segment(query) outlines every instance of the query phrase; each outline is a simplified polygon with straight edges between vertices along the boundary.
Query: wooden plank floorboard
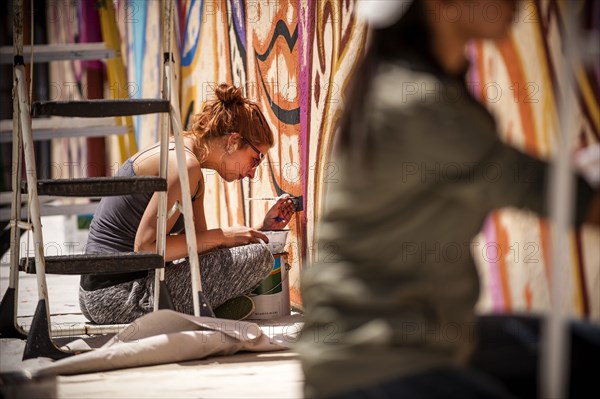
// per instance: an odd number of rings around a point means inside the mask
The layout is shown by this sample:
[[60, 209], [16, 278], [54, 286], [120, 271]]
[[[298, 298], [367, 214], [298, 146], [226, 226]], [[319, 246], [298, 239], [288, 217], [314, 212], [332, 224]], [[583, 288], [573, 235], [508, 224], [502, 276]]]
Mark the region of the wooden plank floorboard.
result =
[[136, 397], [161, 398], [301, 398], [303, 377], [296, 355], [291, 352], [277, 352], [266, 354], [241, 354], [220, 358], [212, 358], [200, 361], [123, 370], [74, 376], [62, 376], [57, 379], [57, 398], [129, 398]]

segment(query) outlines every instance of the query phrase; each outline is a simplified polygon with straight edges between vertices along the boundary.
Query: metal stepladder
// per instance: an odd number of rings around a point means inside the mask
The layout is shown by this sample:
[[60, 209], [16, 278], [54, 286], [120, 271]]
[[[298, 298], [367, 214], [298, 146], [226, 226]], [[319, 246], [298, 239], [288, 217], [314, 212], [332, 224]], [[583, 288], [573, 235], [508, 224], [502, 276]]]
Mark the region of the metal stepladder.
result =
[[[52, 341], [46, 274], [96, 274], [155, 270], [154, 310], [173, 307], [164, 280], [167, 208], [167, 176], [169, 128], [173, 130], [178, 165], [186, 164], [179, 109], [172, 85], [174, 63], [171, 50], [172, 0], [163, 1], [163, 11], [165, 30], [163, 37], [164, 61], [163, 92], [162, 99], [126, 100], [96, 100], [57, 102], [36, 102], [30, 111], [29, 95], [26, 87], [23, 51], [23, 13], [22, 0], [15, 0], [14, 31], [13, 120], [13, 153], [11, 224], [11, 251], [9, 285], [0, 305], [0, 337], [5, 338], [27, 338], [23, 359], [42, 356], [57, 359], [74, 354], [58, 348]], [[162, 117], [160, 140], [160, 176], [120, 177], [42, 180], [37, 179], [33, 142], [31, 112], [35, 116], [87, 117], [91, 118], [138, 115], [152, 113], [168, 113], [170, 118]], [[41, 226], [39, 195], [91, 197], [144, 193], [158, 192], [159, 208], [157, 218], [157, 253], [131, 253], [55, 256], [45, 256]], [[202, 292], [187, 168], [178, 168], [182, 191], [182, 206], [176, 203], [169, 214], [174, 214], [173, 209], [179, 209], [183, 213], [192, 279], [194, 315], [215, 317]], [[38, 302], [29, 333], [25, 333], [16, 320], [17, 311], [18, 271], [37, 274]], [[22, 184], [20, 179], [22, 152], [25, 156], [28, 200], [31, 223], [20, 222], [21, 194]], [[19, 238], [21, 229], [31, 229], [33, 233], [34, 251], [35, 257], [19, 259]]]

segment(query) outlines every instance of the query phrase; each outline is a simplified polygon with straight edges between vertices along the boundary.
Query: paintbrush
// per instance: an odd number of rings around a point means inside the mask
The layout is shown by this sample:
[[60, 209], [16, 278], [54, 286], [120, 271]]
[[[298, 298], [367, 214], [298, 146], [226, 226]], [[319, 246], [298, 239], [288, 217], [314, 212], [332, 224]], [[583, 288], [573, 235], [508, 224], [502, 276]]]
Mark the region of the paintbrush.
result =
[[263, 197], [261, 198], [247, 198], [246, 201], [260, 200], [261, 201], [279, 200], [279, 197]]
[[[301, 196], [290, 196], [289, 200], [290, 199], [293, 201], [295, 209], [296, 212], [304, 210], [303, 209], [303, 197]], [[246, 201], [276, 201], [280, 199], [279, 197], [259, 197], [255, 198], [247, 198]]]

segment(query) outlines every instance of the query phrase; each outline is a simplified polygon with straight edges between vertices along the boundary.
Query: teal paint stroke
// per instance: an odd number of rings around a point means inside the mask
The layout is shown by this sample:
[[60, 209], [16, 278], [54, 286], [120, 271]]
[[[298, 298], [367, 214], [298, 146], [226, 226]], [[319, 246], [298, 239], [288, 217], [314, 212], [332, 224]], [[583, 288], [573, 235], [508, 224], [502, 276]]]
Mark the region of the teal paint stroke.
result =
[[[135, 81], [138, 86], [138, 90], [135, 90], [134, 98], [141, 98], [141, 94], [143, 91], [143, 62], [146, 49], [146, 37], [148, 1], [144, 0], [128, 0], [129, 2], [128, 9], [132, 10], [135, 14], [136, 23], [133, 23], [133, 42], [134, 64]], [[140, 143], [140, 117], [138, 114], [135, 118], [136, 133], [136, 142]]]

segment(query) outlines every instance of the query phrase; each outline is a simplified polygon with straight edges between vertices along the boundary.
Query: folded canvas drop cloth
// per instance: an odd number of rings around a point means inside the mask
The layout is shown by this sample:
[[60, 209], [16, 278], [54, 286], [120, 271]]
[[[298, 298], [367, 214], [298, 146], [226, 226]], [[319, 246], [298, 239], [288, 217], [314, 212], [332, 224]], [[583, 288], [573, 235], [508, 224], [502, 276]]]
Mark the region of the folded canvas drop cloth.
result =
[[[258, 325], [254, 323], [206, 317], [196, 317], [168, 310], [160, 310], [141, 317], [129, 325], [107, 343], [98, 349], [72, 356], [32, 370], [34, 374], [39, 376], [80, 374], [126, 368], [196, 360], [212, 356], [231, 355], [240, 351], [250, 351], [257, 352], [283, 350], [289, 347], [290, 338], [282, 335], [270, 337], [264, 333]], [[68, 349], [82, 350], [89, 349], [82, 340], [67, 344]]]

